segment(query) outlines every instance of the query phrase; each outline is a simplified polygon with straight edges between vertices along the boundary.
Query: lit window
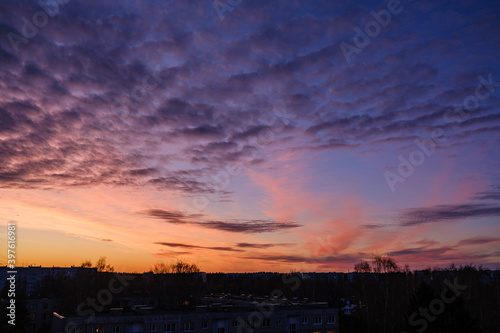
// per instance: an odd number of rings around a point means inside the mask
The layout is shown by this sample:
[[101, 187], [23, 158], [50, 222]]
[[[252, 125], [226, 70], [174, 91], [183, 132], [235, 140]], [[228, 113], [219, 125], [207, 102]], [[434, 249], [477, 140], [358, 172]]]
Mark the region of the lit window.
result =
[[185, 322], [184, 325], [184, 332], [189, 332], [194, 331], [194, 326], [193, 322]]

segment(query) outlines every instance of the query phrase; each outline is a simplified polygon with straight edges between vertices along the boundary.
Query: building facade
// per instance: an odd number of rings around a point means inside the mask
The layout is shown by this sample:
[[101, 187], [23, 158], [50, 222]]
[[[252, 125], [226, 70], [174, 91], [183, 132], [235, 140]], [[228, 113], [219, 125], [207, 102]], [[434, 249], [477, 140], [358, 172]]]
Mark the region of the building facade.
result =
[[[51, 276], [55, 278], [59, 276], [74, 277], [78, 271], [83, 269], [89, 271], [97, 272], [97, 268], [84, 268], [72, 266], [73, 267], [51, 267], [31, 266], [26, 267], [17, 267], [13, 270], [16, 271], [16, 286], [20, 286], [24, 288], [28, 297], [32, 297], [38, 286], [43, 279], [48, 276]], [[1, 266], [0, 269], [0, 289], [4, 288], [8, 276], [7, 272], [12, 270], [5, 266]]]
[[40, 331], [40, 330], [44, 331], [51, 327], [53, 313], [59, 309], [61, 303], [60, 299], [55, 299], [43, 298], [41, 299], [28, 299], [27, 302], [28, 322], [25, 328], [27, 332], [31, 333], [35, 333]]
[[241, 309], [227, 307], [216, 309], [200, 307], [198, 311], [170, 313], [153, 312], [151, 308], [138, 309], [133, 312], [125, 313], [120, 309], [112, 309], [109, 314], [97, 315], [93, 318], [89, 317], [67, 317], [54, 313], [52, 325], [52, 333], [335, 333], [339, 333], [338, 309], [311, 305], [282, 306], [270, 304], [258, 304], [252, 309]]

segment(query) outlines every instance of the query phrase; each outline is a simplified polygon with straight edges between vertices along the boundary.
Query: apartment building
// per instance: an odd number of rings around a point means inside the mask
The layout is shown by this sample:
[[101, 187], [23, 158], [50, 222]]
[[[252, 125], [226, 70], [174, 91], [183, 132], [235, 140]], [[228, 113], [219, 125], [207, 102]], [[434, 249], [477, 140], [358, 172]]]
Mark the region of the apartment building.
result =
[[149, 307], [136, 309], [135, 311], [123, 312], [123, 309], [112, 309], [109, 313], [97, 315], [93, 318], [85, 317], [66, 317], [54, 312], [52, 326], [52, 333], [208, 333], [339, 333], [339, 311], [335, 308], [328, 308], [325, 303], [300, 304], [283, 306], [284, 305], [259, 303], [248, 307], [233, 307], [229, 305], [198, 307], [196, 311], [158, 312]]
[[30, 299], [26, 300], [27, 305], [28, 317], [29, 320], [25, 327], [27, 333], [35, 333], [41, 331], [39, 330], [45, 331], [46, 329], [51, 327], [52, 319], [53, 312], [59, 310], [61, 301], [59, 299], [42, 298], [40, 299]]
[[[16, 286], [20, 286], [26, 291], [26, 295], [29, 297], [35, 296], [33, 294], [41, 281], [47, 276], [51, 276], [55, 278], [58, 276], [74, 277], [78, 271], [83, 269], [89, 271], [97, 272], [97, 268], [84, 268], [72, 266], [70, 267], [53, 267], [31, 266], [26, 267], [15, 267], [16, 275]], [[12, 270], [3, 265], [0, 269], [0, 290], [4, 287], [8, 276], [7, 272]]]

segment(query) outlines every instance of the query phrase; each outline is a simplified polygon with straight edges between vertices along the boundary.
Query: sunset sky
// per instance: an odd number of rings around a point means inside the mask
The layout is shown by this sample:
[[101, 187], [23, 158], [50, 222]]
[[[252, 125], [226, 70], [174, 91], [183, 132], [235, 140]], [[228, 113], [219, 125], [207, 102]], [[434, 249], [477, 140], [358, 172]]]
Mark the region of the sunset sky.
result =
[[[155, 262], [182, 259], [196, 264], [205, 272], [306, 271], [349, 271], [360, 260], [369, 260], [374, 253], [386, 254], [414, 269], [472, 263], [500, 270], [500, 2], [465, 0], [340, 1], [336, 0], [210, 0], [132, 1], [62, 0], [43, 7], [35, 1], [3, 0], [0, 6], [0, 219], [6, 234], [8, 221], [17, 223], [17, 265], [69, 266], [104, 256], [118, 271], [147, 271]], [[0, 265], [6, 265], [6, 237], [1, 238]]]

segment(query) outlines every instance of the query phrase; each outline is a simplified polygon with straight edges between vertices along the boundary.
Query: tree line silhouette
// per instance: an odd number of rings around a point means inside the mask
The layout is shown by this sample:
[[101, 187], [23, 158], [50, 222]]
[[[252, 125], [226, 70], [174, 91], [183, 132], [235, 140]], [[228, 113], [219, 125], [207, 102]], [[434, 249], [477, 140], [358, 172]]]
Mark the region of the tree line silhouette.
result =
[[[157, 263], [146, 273], [126, 275], [132, 277], [126, 287], [105, 306], [102, 313], [114, 307], [123, 307], [126, 312], [135, 299], [147, 300], [154, 308], [166, 310], [193, 309], [198, 305], [207, 305], [204, 296], [218, 297], [222, 294], [235, 296], [265, 300], [274, 290], [279, 290], [290, 304], [311, 300], [328, 302], [330, 306], [340, 308], [350, 305], [350, 314], [346, 314], [341, 310], [340, 327], [343, 332], [371, 332], [375, 333], [424, 332], [500, 332], [500, 277], [499, 272], [469, 265], [458, 267], [452, 265], [444, 269], [430, 269], [413, 271], [407, 266], [401, 268], [393, 258], [385, 256], [374, 256], [370, 262], [365, 261], [355, 264], [353, 273], [242, 273], [238, 274], [224, 273], [201, 273], [197, 265], [181, 261], [170, 263]], [[90, 297], [96, 297], [100, 291], [109, 288], [110, 280], [116, 277], [113, 266], [106, 263], [106, 258], [102, 257], [94, 265], [89, 261], [84, 261], [74, 277], [45, 275], [32, 298], [61, 298], [61, 308], [57, 312], [68, 315], [74, 315], [79, 305]], [[2, 299], [6, 299], [6, 288], [1, 293]], [[2, 308], [2, 326], [6, 317]], [[26, 300], [23, 295], [19, 305]], [[20, 310], [19, 315], [27, 313]]]

